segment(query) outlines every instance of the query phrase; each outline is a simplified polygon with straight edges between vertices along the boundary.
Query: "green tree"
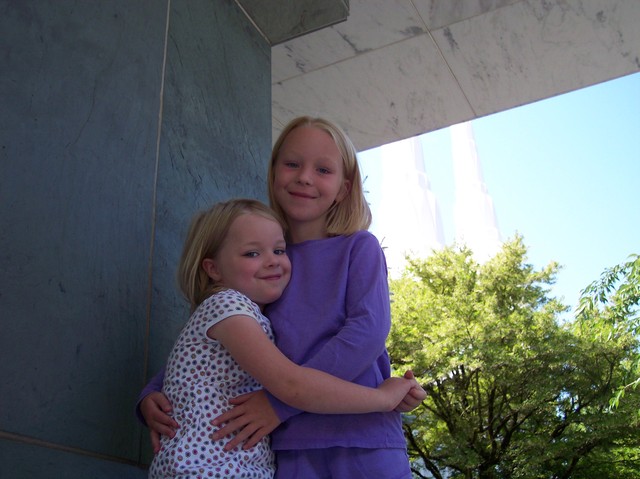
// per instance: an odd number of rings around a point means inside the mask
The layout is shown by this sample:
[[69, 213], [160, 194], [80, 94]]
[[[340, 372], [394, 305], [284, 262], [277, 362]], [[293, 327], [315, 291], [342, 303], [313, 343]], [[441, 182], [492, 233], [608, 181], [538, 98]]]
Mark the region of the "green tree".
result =
[[[393, 323], [388, 344], [392, 362], [398, 370], [412, 368], [429, 395], [422, 406], [405, 418], [405, 431], [415, 477], [456, 478], [581, 478], [602, 464], [587, 459], [606, 458], [612, 464], [601, 477], [618, 477], [613, 461], [640, 444], [640, 430], [637, 419], [638, 397], [633, 395], [618, 409], [609, 408], [610, 397], [624, 382], [629, 361], [638, 342], [632, 337], [603, 339], [584, 323], [559, 323], [559, 316], [568, 309], [548, 293], [559, 267], [554, 263], [538, 271], [526, 262], [526, 249], [520, 236], [506, 243], [493, 259], [481, 265], [474, 261], [471, 251], [465, 248], [447, 248], [424, 260], [410, 259], [406, 274], [400, 279], [391, 281]], [[623, 463], [638, 475], [640, 467], [631, 460]]]
[[[640, 335], [640, 255], [635, 254], [630, 256], [628, 261], [605, 270], [598, 280], [594, 281], [582, 291], [576, 316], [579, 326], [583, 326], [599, 339], [605, 338], [620, 341], [625, 337], [631, 342]], [[617, 407], [621, 399], [627, 391], [636, 389], [640, 384], [640, 354], [637, 350], [634, 360], [629, 362], [627, 370], [627, 382], [618, 389], [611, 402], [613, 407]]]

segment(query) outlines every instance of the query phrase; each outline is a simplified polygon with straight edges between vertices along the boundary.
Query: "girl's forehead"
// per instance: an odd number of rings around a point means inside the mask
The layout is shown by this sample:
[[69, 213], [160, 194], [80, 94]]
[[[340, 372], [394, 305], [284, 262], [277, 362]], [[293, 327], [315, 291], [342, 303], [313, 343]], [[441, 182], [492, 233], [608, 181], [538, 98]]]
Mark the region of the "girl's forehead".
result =
[[299, 126], [290, 132], [285, 138], [278, 152], [278, 156], [282, 153], [297, 153], [304, 154], [308, 156], [315, 156], [341, 159], [342, 157], [340, 150], [332, 136], [324, 130], [313, 126]]

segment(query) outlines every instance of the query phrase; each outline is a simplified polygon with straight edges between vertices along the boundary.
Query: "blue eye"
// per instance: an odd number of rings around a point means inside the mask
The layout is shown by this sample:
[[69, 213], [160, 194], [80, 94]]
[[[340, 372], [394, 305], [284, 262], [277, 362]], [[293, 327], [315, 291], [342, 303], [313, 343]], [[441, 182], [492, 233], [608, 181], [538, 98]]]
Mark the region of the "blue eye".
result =
[[286, 250], [284, 249], [277, 249], [273, 252], [277, 255], [286, 255]]
[[259, 254], [257, 252], [253, 251], [245, 253], [244, 252], [243, 256], [251, 258], [257, 257]]
[[329, 169], [325, 168], [318, 168], [318, 172], [322, 174], [329, 174], [332, 172]]

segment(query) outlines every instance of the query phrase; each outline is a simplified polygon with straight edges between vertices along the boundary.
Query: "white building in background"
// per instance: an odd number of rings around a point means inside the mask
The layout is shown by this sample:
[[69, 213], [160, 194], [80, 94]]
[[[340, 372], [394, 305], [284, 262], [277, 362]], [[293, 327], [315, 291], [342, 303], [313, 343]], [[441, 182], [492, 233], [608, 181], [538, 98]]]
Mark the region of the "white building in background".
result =
[[[391, 277], [398, 277], [404, 269], [406, 255], [424, 258], [445, 245], [442, 221], [437, 199], [431, 189], [425, 166], [420, 137], [414, 137], [360, 153], [359, 158], [364, 178], [365, 191], [373, 213], [372, 233], [376, 235], [384, 248]], [[483, 261], [494, 255], [502, 247], [492, 201], [484, 183], [470, 123], [450, 127], [452, 143], [452, 159], [455, 187], [454, 214], [450, 220], [455, 222], [456, 242], [465, 244], [472, 249], [477, 260]]]
[[[391, 276], [399, 276], [404, 268], [406, 254], [419, 257], [426, 257], [435, 249], [440, 249], [445, 245], [441, 219], [436, 198], [430, 189], [429, 180], [425, 171], [422, 149], [419, 137], [384, 145], [377, 149], [379, 155], [368, 163], [362, 161], [367, 176], [372, 177], [375, 194], [368, 196], [374, 216], [372, 231], [380, 240], [385, 252]], [[374, 177], [373, 170], [377, 173]]]
[[471, 123], [467, 122], [451, 126], [450, 130], [452, 143], [452, 156], [455, 186], [454, 217], [456, 244], [466, 244], [474, 253], [475, 259], [480, 262], [486, 261], [497, 253], [501, 247], [501, 240], [492, 199], [487, 190], [483, 177], [472, 128]]

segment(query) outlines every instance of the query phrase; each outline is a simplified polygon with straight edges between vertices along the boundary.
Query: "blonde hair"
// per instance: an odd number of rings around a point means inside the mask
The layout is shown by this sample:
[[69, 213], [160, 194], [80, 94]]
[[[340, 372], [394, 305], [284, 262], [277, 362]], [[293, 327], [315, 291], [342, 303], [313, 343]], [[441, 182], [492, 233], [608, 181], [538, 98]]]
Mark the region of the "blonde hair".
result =
[[257, 200], [249, 199], [236, 199], [216, 204], [209, 209], [198, 213], [192, 218], [178, 267], [177, 277], [179, 288], [190, 304], [192, 313], [199, 304], [214, 293], [224, 289], [221, 285], [214, 282], [204, 270], [202, 264], [205, 258], [214, 258], [220, 250], [227, 235], [228, 231], [235, 219], [244, 214], [256, 214], [275, 221], [285, 228], [284, 223], [273, 210]]
[[286, 215], [276, 201], [273, 189], [275, 178], [275, 163], [283, 143], [290, 132], [299, 127], [313, 127], [324, 131], [331, 136], [342, 156], [344, 178], [350, 182], [350, 189], [342, 200], [331, 207], [327, 216], [326, 227], [328, 236], [348, 235], [361, 230], [367, 230], [371, 223], [372, 218], [369, 206], [364, 196], [361, 175], [357, 159], [357, 152], [352, 142], [343, 130], [336, 124], [326, 119], [303, 116], [291, 121], [282, 131], [273, 147], [268, 172], [268, 187], [270, 206], [280, 215], [286, 219]]

